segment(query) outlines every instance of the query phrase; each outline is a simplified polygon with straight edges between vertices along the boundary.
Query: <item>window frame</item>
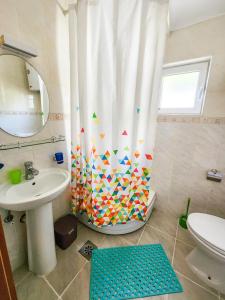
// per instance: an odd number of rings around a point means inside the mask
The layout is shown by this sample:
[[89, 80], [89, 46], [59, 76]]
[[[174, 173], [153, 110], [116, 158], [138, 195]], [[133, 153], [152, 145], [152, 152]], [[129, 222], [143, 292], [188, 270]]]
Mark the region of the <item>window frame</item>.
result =
[[[183, 61], [167, 64], [163, 66], [162, 74], [160, 91], [159, 96], [160, 97], [159, 102], [158, 113], [161, 115], [202, 115], [203, 110], [208, 83], [211, 65], [212, 56], [190, 60]], [[195, 99], [195, 106], [192, 108], [161, 108], [162, 95], [163, 85], [163, 77], [165, 76], [195, 72], [196, 71], [200, 71], [200, 73]]]

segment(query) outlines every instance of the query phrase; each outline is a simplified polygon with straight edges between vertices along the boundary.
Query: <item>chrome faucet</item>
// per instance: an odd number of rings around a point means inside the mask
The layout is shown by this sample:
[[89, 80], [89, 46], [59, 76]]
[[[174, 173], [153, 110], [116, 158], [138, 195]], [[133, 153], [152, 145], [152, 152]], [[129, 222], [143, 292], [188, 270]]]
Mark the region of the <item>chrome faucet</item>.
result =
[[30, 180], [34, 178], [34, 176], [38, 175], [39, 173], [39, 171], [37, 169], [33, 168], [33, 163], [32, 161], [28, 161], [24, 163], [25, 169], [25, 178], [26, 180]]

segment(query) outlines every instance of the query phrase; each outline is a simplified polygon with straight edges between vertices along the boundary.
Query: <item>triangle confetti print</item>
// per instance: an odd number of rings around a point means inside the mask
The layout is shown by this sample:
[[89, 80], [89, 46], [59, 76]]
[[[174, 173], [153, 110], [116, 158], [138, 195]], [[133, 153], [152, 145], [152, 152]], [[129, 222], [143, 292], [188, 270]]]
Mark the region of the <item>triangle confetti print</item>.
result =
[[[71, 156], [72, 160], [72, 179], [79, 184], [72, 185], [73, 207], [73, 211], [86, 212], [91, 222], [95, 225], [100, 227], [108, 225], [124, 224], [130, 220], [136, 220], [141, 221], [145, 220], [147, 209], [148, 199], [150, 188], [151, 160], [153, 158], [149, 152], [142, 157], [139, 152], [135, 151], [133, 163], [131, 157], [127, 154], [121, 158], [118, 154], [118, 150], [106, 151], [99, 155], [95, 147], [93, 147], [88, 156], [82, 155], [81, 148], [78, 144]], [[110, 159], [112, 155], [117, 158], [117, 167], [112, 167]]]

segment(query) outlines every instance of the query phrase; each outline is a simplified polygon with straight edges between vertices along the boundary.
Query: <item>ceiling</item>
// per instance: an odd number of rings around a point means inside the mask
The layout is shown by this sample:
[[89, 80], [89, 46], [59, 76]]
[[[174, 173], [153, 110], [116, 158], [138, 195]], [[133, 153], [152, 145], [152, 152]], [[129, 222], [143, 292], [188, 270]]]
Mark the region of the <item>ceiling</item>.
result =
[[183, 28], [200, 22], [217, 16], [225, 14], [225, 0], [170, 0], [170, 30], [175, 30]]

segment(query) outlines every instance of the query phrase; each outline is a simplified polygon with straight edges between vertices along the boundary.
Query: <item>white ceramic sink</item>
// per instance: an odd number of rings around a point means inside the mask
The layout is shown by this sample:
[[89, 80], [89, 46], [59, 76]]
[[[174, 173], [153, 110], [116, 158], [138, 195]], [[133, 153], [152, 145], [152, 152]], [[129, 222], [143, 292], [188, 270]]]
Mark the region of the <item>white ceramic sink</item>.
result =
[[0, 207], [8, 210], [23, 211], [33, 209], [38, 207], [54, 199], [65, 189], [68, 184], [70, 180], [70, 176], [68, 171], [63, 169], [55, 168], [47, 168], [39, 171], [39, 175], [35, 176], [34, 179], [28, 181], [24, 181], [20, 184], [14, 185], [7, 183], [0, 185]]
[[35, 176], [33, 180], [25, 181], [16, 185], [12, 185], [8, 183], [4, 183], [0, 185], [0, 207], [9, 210], [26, 211], [27, 242], [28, 246], [28, 255], [29, 269], [39, 275], [47, 274], [53, 270], [57, 263], [56, 258], [53, 221], [52, 202], [59, 194], [65, 190], [70, 180], [70, 173], [66, 170], [55, 168], [50, 168], [48, 169], [39, 170], [39, 175]]

